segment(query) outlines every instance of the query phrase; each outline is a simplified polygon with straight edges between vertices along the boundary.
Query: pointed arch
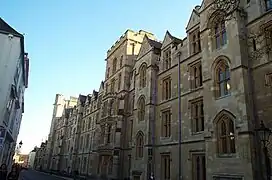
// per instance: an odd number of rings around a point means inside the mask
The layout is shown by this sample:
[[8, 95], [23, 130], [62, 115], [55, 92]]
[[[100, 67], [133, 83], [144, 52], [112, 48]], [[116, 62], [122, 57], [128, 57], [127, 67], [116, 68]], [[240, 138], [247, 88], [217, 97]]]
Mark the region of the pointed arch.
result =
[[214, 120], [215, 125], [216, 129], [217, 141], [217, 150], [218, 154], [231, 154], [236, 153], [235, 144], [235, 134], [234, 129], [235, 131], [234, 121], [235, 117], [232, 113], [228, 112], [230, 111], [222, 110], [216, 116]]
[[228, 116], [229, 117], [233, 120], [237, 118], [236, 117], [234, 114], [227, 110], [226, 109], [222, 109], [222, 110], [218, 112], [214, 118], [213, 123], [216, 124], [220, 119], [221, 118], [224, 116]]
[[216, 98], [225, 96], [230, 94], [231, 86], [230, 79], [231, 81], [230, 72], [230, 61], [228, 57], [224, 56], [220, 56], [216, 58], [212, 65], [213, 78], [214, 80], [215, 94], [214, 94]]
[[146, 63], [142, 63], [139, 69], [140, 81], [139, 85], [140, 85], [141, 88], [146, 87], [146, 76], [147, 64]]
[[143, 154], [144, 142], [144, 133], [142, 131], [138, 131], [137, 135], [136, 136], [136, 158], [143, 158]]
[[145, 117], [145, 98], [144, 96], [140, 96], [138, 100], [137, 106], [139, 107], [137, 107], [138, 113], [138, 121], [144, 121]]

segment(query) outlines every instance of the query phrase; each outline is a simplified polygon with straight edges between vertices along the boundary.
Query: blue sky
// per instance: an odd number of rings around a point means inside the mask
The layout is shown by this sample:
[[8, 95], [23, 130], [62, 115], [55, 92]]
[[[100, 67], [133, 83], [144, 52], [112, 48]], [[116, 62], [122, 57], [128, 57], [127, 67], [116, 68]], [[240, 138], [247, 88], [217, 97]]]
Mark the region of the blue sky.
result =
[[154, 33], [159, 40], [163, 40], [166, 30], [169, 30], [172, 35], [182, 38], [185, 37], [185, 28], [190, 17], [191, 11], [196, 5], [200, 5], [201, 0], [173, 0], [169, 1], [161, 0], [140, 0], [136, 1], [116, 0], [46, 0], [42, 1], [38, 0], [3, 0], [0, 7], [1, 17], [13, 27], [20, 32], [25, 34], [25, 46], [30, 58], [30, 68], [29, 87], [26, 91], [25, 96], [25, 111], [22, 122], [18, 141], [23, 140], [22, 152], [27, 153], [32, 150], [35, 145], [39, 146], [42, 139], [45, 139], [48, 134], [52, 115], [52, 111], [55, 94], [59, 93], [63, 94], [67, 97], [91, 93], [93, 89], [98, 89], [101, 81], [104, 80], [106, 52], [111, 46], [128, 28], [137, 31], [141, 29]]

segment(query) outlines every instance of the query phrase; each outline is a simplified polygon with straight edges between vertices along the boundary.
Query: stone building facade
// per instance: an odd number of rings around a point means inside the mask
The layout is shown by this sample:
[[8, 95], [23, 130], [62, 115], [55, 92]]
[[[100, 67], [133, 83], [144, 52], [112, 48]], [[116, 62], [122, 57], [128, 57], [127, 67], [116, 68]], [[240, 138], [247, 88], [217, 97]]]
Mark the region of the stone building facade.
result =
[[[180, 39], [173, 36], [167, 31], [163, 41], [157, 41], [153, 34], [144, 31], [134, 32], [129, 30], [107, 51], [105, 80], [101, 82], [99, 91], [86, 96], [80, 95], [77, 101], [77, 105], [72, 108], [65, 108], [62, 117], [56, 121], [65, 120], [62, 151], [57, 153], [64, 158], [62, 165], [57, 167], [58, 170], [78, 170], [83, 175], [104, 175], [112, 179], [147, 179], [152, 175], [157, 179], [163, 180], [178, 179], [179, 175], [179, 157], [181, 158], [181, 173], [184, 180], [214, 180], [231, 179], [240, 180], [263, 179], [265, 172], [263, 156], [259, 145], [261, 140], [254, 133], [262, 120], [267, 127], [272, 128], [271, 118], [272, 112], [272, 67], [271, 63], [272, 27], [272, 0], [245, 0], [235, 1], [203, 0], [202, 4], [193, 9], [186, 29], [187, 37]], [[180, 90], [181, 108], [179, 112], [179, 96], [178, 89], [180, 82]], [[179, 144], [181, 144], [181, 152], [179, 156]], [[179, 83], [178, 76], [179, 70], [181, 75]], [[59, 132], [54, 128], [54, 133]], [[181, 121], [181, 129], [178, 128]], [[179, 137], [181, 131], [181, 142]]]

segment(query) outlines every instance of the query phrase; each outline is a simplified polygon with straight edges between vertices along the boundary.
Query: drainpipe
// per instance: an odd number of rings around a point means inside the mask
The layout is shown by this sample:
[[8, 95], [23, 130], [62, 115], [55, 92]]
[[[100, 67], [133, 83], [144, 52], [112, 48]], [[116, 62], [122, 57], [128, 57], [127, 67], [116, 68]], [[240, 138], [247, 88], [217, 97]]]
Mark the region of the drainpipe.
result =
[[158, 87], [157, 80], [158, 79], [157, 74], [158, 69], [156, 66], [155, 73], [155, 77], [153, 87], [154, 85], [154, 92], [153, 94], [152, 92], [153, 96], [152, 98], [154, 102], [153, 109], [153, 119], [151, 116], [152, 120], [151, 128], [152, 144], [152, 161], [151, 172], [151, 176], [155, 177], [155, 132], [156, 126], [155, 122], [156, 116], [156, 112], [157, 96], [157, 85]]
[[181, 85], [180, 87], [181, 79], [181, 74], [180, 70], [181, 66], [180, 64], [181, 52], [178, 52], [178, 121], [179, 119], [178, 123], [179, 123], [178, 129], [179, 137], [178, 136], [179, 142], [179, 156], [178, 154], [179, 162], [178, 160], [179, 164], [179, 172], [178, 170], [179, 174], [179, 178], [177, 179], [182, 180], [182, 172], [181, 167], [182, 169], [181, 156], [181, 140], [182, 142], [181, 135], [182, 122], [181, 119]]

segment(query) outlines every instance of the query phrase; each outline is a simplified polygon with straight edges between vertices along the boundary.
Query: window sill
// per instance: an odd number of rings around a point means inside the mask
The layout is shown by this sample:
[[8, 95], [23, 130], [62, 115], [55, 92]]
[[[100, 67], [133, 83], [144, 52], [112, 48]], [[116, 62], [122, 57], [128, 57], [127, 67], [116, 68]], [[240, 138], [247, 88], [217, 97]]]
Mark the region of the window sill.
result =
[[237, 158], [236, 153], [233, 153], [229, 154], [218, 154], [217, 157], [220, 158], [236, 158], [236, 156]]
[[198, 132], [192, 132], [191, 135], [194, 136], [199, 135], [204, 133], [204, 131], [200, 131]]
[[195, 88], [190, 88], [190, 92], [189, 90], [190, 93], [198, 91], [202, 89], [203, 89], [203, 84], [202, 86]]
[[172, 141], [172, 136], [168, 136], [170, 137], [160, 137], [160, 141]]
[[226, 98], [232, 95], [230, 94], [232, 93], [225, 95], [224, 96], [216, 97], [215, 100], [218, 100]]

